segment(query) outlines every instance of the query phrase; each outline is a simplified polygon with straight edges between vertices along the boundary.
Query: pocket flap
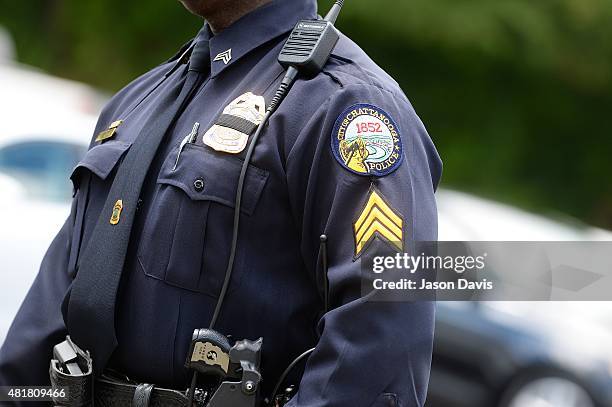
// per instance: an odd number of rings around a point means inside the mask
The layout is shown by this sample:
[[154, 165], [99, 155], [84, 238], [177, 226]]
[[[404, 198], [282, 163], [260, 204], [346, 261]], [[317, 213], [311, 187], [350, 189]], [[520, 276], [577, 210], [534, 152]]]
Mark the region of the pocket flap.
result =
[[95, 146], [89, 150], [73, 170], [70, 178], [76, 186], [78, 175], [81, 169], [86, 168], [101, 179], [105, 180], [131, 145], [132, 143], [113, 140]]
[[[206, 200], [215, 202], [234, 208], [239, 175], [243, 164], [243, 160], [235, 156], [215, 152], [204, 146], [193, 144], [187, 144], [181, 154], [178, 165], [174, 168], [178, 148], [174, 149], [169, 155], [163, 165], [157, 183], [172, 185], [182, 190], [193, 200], [202, 201]], [[268, 172], [249, 164], [245, 182], [241, 208], [247, 215], [252, 215], [269, 176]]]

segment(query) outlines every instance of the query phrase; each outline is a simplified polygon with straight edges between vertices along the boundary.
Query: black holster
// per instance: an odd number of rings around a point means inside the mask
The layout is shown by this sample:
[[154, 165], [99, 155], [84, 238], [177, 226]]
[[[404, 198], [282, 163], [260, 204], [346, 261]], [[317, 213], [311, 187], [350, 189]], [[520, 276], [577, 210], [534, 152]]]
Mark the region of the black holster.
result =
[[[93, 377], [92, 360], [88, 352], [82, 350], [67, 336], [65, 341], [55, 346], [53, 350], [53, 358], [50, 363], [49, 373], [52, 386], [56, 394], [64, 394], [66, 397], [54, 397], [53, 401], [56, 407], [89, 407], [93, 405]], [[64, 392], [60, 392], [63, 388]]]

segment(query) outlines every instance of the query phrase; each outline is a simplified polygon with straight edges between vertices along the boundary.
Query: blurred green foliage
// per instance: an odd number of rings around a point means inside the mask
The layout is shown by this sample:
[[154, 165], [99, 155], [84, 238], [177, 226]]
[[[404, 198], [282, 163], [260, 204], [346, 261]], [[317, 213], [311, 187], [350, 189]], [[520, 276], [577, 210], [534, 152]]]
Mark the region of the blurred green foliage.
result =
[[[612, 227], [612, 184], [608, 179], [612, 157], [612, 139], [609, 134], [612, 100], [612, 3], [608, 0], [376, 0], [348, 0], [338, 25], [400, 83], [426, 124], [445, 161], [444, 185], [496, 198], [542, 212], [559, 211], [601, 226]], [[132, 78], [164, 60], [196, 32], [202, 23], [200, 19], [185, 12], [176, 1], [150, 0], [145, 3], [116, 0], [30, 0], [26, 1], [0, 0], [0, 22], [14, 35], [20, 60], [59, 75], [84, 81], [109, 90], [116, 90]], [[321, 10], [327, 10], [330, 1], [321, 1]]]

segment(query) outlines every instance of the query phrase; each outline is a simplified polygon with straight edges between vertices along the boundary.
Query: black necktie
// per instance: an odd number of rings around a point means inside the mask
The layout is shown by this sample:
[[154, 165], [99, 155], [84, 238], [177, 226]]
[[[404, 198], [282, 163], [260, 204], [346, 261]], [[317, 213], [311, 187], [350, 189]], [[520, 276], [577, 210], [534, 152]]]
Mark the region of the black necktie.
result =
[[185, 77], [169, 89], [151, 116], [151, 121], [145, 125], [126, 155], [118, 170], [104, 206], [87, 246], [82, 254], [78, 273], [73, 283], [68, 301], [66, 322], [72, 339], [82, 348], [89, 350], [92, 354], [96, 374], [101, 373], [117, 345], [115, 326], [115, 307], [117, 292], [123, 269], [139, 197], [148, 170], [165, 135], [183, 110], [207, 75], [210, 69], [210, 54], [208, 41], [198, 41], [193, 48], [189, 62], [189, 69]]

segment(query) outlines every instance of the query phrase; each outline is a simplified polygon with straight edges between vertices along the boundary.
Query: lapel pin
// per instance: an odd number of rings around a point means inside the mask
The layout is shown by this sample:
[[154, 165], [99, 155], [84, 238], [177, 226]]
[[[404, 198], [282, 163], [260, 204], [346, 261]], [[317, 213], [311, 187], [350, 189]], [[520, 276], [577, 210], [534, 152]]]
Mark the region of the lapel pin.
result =
[[123, 204], [122, 200], [117, 200], [113, 208], [112, 214], [110, 220], [110, 224], [112, 225], [116, 225], [120, 222], [121, 213], [123, 209]]
[[113, 137], [115, 135], [117, 128], [124, 122], [121, 120], [117, 120], [110, 124], [111, 125], [107, 128], [109, 129], [104, 130], [98, 134], [95, 140], [95, 142], [102, 142]]

